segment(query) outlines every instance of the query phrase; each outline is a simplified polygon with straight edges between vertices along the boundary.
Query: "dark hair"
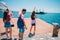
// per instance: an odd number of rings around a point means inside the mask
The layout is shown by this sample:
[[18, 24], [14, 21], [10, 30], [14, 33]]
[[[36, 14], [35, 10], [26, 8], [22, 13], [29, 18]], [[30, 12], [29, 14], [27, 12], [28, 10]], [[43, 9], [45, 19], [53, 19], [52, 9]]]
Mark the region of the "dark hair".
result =
[[9, 12], [9, 9], [7, 9], [5, 10]]
[[35, 15], [35, 11], [34, 12], [33, 10], [32, 15]]
[[7, 14], [8, 16], [9, 9], [6, 9], [6, 10], [3, 15], [3, 19], [6, 20], [7, 18]]
[[35, 11], [33, 11], [31, 17], [31, 19], [36, 19], [34, 18], [35, 14]]
[[26, 11], [26, 9], [22, 9], [22, 11]]

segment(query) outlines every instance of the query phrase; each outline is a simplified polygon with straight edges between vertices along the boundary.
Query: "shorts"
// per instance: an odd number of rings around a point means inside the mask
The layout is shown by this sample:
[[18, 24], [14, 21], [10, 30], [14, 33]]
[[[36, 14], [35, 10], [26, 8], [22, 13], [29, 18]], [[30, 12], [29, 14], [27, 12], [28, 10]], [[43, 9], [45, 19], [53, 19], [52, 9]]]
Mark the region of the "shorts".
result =
[[23, 34], [24, 34], [25, 28], [23, 27], [24, 28], [19, 28], [19, 32]]
[[36, 20], [32, 20], [31, 25], [34, 26], [36, 25]]
[[33, 26], [37, 25], [35, 24], [35, 23], [31, 25]]
[[4, 22], [4, 27], [6, 28], [10, 28], [11, 27], [11, 23], [9, 22]]
[[31, 22], [32, 24], [36, 23], [36, 20], [32, 20]]

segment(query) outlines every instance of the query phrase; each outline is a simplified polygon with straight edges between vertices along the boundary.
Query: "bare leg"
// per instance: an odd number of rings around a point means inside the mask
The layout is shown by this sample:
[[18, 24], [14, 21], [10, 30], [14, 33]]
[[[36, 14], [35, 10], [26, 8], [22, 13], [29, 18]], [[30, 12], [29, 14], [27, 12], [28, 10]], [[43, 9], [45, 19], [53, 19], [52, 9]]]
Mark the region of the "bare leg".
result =
[[0, 35], [1, 37], [1, 32]]
[[34, 27], [34, 33], [35, 35], [36, 28], [36, 24]]
[[31, 25], [30, 32], [31, 34], [32, 27]]
[[23, 34], [21, 33], [19, 33], [19, 38], [22, 40], [23, 40]]
[[12, 28], [9, 28], [10, 32], [10, 38], [12, 38]]
[[23, 34], [21, 34], [21, 36], [22, 40], [23, 40]]
[[6, 28], [6, 35], [8, 39], [8, 28]]

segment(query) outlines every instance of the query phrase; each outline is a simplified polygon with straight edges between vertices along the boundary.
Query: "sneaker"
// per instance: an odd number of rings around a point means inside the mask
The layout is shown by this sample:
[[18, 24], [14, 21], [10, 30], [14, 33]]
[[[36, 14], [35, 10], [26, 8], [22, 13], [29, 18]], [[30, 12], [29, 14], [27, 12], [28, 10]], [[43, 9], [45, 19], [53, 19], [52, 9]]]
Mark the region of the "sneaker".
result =
[[35, 34], [36, 33], [32, 34], [34, 37]]
[[21, 40], [23, 39], [18, 39]]
[[28, 33], [30, 34], [27, 36], [31, 38], [33, 36], [32, 33]]

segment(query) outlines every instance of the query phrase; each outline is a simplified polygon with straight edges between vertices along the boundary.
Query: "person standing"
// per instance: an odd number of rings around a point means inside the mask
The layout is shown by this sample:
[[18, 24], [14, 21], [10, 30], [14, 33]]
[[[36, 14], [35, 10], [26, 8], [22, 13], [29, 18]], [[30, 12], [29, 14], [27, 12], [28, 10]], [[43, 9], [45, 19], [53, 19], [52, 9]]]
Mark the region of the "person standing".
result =
[[36, 15], [35, 8], [33, 12], [32, 11], [31, 20], [31, 24], [30, 33], [28, 34], [33, 34], [31, 32], [34, 25], [34, 30], [33, 35], [35, 35], [36, 27], [36, 17], [35, 13]]
[[26, 9], [22, 9], [22, 11], [18, 18], [17, 25], [19, 29], [19, 40], [23, 40], [23, 35], [26, 27], [27, 30], [25, 23], [24, 16], [25, 12], [26, 14]]
[[[10, 10], [8, 9], [7, 8], [3, 15], [3, 19], [4, 25], [6, 32], [7, 39], [11, 39], [12, 39], [12, 33], [11, 22], [10, 23], [11, 19], [12, 14], [11, 16], [10, 14]], [[8, 29], [10, 32], [9, 31], [10, 34], [10, 38], [9, 38], [8, 33]]]

